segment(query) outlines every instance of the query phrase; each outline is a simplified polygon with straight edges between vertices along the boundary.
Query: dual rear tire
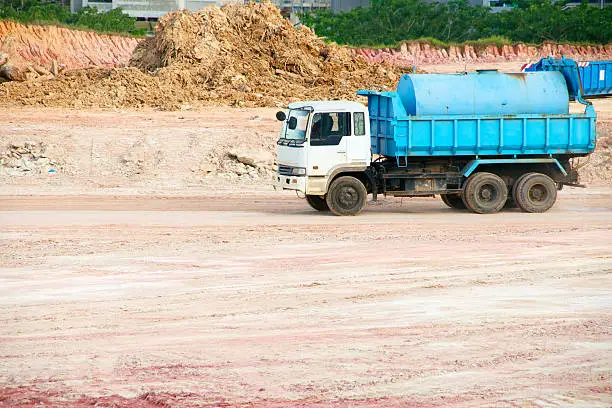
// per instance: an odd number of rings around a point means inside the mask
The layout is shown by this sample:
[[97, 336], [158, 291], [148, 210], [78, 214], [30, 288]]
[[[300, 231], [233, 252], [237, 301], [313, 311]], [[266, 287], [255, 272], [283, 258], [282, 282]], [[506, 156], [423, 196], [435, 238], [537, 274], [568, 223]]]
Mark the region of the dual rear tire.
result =
[[[541, 173], [528, 173], [521, 176], [514, 183], [510, 197], [507, 185], [502, 178], [492, 173], [481, 172], [473, 174], [465, 183], [461, 197], [466, 208], [475, 213], [484, 214], [496, 213], [504, 207], [508, 208], [519, 207], [523, 212], [536, 213], [545, 212], [554, 205], [557, 195], [557, 184], [548, 176]], [[447, 203], [448, 198], [443, 197], [443, 201], [454, 208], [458, 208]]]
[[539, 173], [527, 173], [518, 178], [514, 184], [512, 191], [512, 195], [517, 206], [525, 212], [534, 213], [538, 213], [545, 212], [553, 206], [557, 197], [557, 185], [549, 176]]

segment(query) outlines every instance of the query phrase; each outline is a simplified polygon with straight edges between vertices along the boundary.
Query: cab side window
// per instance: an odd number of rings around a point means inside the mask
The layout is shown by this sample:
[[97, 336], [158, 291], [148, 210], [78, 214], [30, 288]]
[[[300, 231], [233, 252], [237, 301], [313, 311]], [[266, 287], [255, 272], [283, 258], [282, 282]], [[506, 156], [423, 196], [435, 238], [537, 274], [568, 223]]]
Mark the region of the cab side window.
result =
[[310, 141], [311, 146], [335, 145], [339, 144], [343, 136], [351, 136], [351, 122], [350, 113], [346, 112], [332, 113], [318, 113], [314, 115], [312, 122]]
[[354, 116], [354, 132], [355, 136], [361, 136], [365, 135], [365, 122], [364, 113], [362, 112], [357, 112], [353, 114]]

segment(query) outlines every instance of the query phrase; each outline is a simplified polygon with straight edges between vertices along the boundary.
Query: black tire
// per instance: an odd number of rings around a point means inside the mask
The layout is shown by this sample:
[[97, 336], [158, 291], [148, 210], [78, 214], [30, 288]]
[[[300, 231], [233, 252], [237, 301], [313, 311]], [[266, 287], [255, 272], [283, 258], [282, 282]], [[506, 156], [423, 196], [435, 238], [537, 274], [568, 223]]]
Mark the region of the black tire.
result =
[[327, 204], [326, 200], [324, 196], [310, 195], [306, 195], [306, 200], [310, 206], [312, 208], [318, 211], [325, 212], [329, 211], [330, 210]]
[[516, 200], [514, 200], [514, 197], [517, 197], [517, 187], [521, 181], [522, 180], [527, 176], [531, 175], [532, 174], [537, 174], [535, 173], [525, 173], [516, 179], [512, 187], [512, 189], [511, 194], [515, 203], [516, 203]]
[[508, 209], [513, 209], [518, 207], [513, 197], [510, 196], [509, 195], [503, 208]]
[[342, 216], [351, 215], [355, 215], [362, 211], [366, 203], [367, 195], [366, 189], [362, 182], [356, 178], [349, 176], [343, 176], [334, 180], [329, 187], [326, 201], [329, 208], [333, 214]]
[[501, 210], [505, 204], [508, 196], [508, 188], [504, 181], [498, 176], [494, 174], [485, 172], [480, 172], [474, 174], [469, 177], [464, 186], [462, 196], [463, 201], [466, 207], [473, 212], [481, 214], [488, 214], [495, 213]]
[[557, 195], [557, 184], [548, 176], [541, 173], [529, 173], [520, 177], [515, 184], [513, 191], [516, 203], [521, 210], [531, 213], [539, 213], [544, 212], [551, 208], [556, 201]]
[[462, 199], [460, 194], [440, 194], [440, 196], [443, 202], [449, 207], [455, 209], [462, 210], [466, 209], [466, 207]]

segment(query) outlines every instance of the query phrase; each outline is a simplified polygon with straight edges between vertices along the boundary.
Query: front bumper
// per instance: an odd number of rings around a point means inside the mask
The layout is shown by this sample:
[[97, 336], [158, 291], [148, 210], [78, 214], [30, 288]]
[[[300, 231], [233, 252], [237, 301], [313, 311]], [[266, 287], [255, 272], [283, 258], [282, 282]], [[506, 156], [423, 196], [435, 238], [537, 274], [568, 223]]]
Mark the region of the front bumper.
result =
[[306, 181], [307, 177], [303, 176], [291, 176], [281, 175], [277, 173], [274, 177], [274, 187], [277, 189], [288, 190], [292, 190], [299, 191], [305, 194], [306, 192]]

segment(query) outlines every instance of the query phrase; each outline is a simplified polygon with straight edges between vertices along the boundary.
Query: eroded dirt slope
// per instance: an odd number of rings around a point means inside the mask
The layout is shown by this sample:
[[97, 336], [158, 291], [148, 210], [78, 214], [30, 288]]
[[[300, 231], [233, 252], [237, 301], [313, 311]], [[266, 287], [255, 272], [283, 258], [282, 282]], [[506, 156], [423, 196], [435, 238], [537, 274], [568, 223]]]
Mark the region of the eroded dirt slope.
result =
[[66, 70], [90, 67], [119, 67], [126, 66], [139, 39], [115, 35], [103, 35], [89, 31], [69, 29], [53, 26], [26, 25], [6, 20], [0, 20], [0, 55], [5, 55], [4, 63], [0, 62], [3, 67], [3, 73], [13, 80], [25, 80], [29, 78], [37, 78], [46, 72], [56, 75]]
[[538, 61], [542, 58], [551, 56], [557, 58], [565, 57], [575, 59], [579, 61], [595, 61], [612, 59], [612, 44], [606, 45], [583, 46], [567, 44], [545, 43], [541, 46], [521, 44], [497, 46], [493, 45], [485, 46], [475, 46], [471, 45], [440, 47], [425, 43], [407, 42], [399, 45], [395, 48], [384, 48], [378, 49], [358, 48], [352, 49], [354, 53], [363, 57], [372, 63], [387, 62], [403, 66], [410, 65], [423, 66], [421, 65], [464, 63], [470, 64], [491, 63], [505, 63], [517, 61], [521, 64]]

